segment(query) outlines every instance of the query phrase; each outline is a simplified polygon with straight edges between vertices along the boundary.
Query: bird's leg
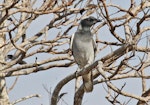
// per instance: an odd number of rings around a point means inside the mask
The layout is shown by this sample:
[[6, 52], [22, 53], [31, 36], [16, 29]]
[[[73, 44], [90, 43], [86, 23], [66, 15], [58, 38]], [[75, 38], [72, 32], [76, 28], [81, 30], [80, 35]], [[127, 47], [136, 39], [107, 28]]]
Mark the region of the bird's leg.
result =
[[[75, 92], [77, 92], [80, 86], [80, 82], [82, 78], [81, 76], [77, 77], [76, 75], [75, 87]], [[76, 72], [76, 73], [82, 70], [79, 68], [78, 68]]]

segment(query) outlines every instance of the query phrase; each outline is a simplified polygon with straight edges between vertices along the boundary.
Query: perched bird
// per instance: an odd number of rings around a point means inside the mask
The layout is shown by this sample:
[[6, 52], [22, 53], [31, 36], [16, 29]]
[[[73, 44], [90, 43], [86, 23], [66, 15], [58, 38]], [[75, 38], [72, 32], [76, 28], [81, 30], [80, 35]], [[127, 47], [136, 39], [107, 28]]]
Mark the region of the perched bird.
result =
[[[91, 16], [82, 20], [81, 21], [76, 32], [75, 33], [72, 37], [71, 40], [71, 47], [74, 58], [79, 67], [80, 71], [81, 70], [87, 66], [93, 63], [95, 56], [96, 48], [96, 44], [93, 38], [93, 36], [90, 29], [92, 25], [94, 25], [96, 23], [102, 21], [100, 20], [95, 18]], [[92, 71], [89, 72], [89, 73], [82, 76], [83, 80], [84, 90], [86, 92], [91, 92], [93, 90], [93, 86]]]

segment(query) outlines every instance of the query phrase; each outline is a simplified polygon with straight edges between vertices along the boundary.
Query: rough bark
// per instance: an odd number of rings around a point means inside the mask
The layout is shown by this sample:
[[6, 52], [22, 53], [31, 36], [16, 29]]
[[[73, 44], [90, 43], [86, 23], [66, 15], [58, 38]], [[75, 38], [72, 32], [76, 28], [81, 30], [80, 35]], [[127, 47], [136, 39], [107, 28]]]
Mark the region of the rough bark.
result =
[[[6, 84], [5, 77], [1, 77], [0, 80], [0, 105], [9, 105], [9, 99], [6, 87]], [[5, 60], [5, 56], [4, 53], [5, 55], [4, 51], [4, 47], [0, 49], [0, 61], [4, 62], [3, 61]], [[2, 46], [5, 42], [5, 34], [4, 33], [0, 33], [0, 46]], [[3, 66], [3, 65], [4, 64], [0, 63], [0, 68], [4, 67]]]
[[[5, 77], [1, 77], [0, 80], [0, 105], [10, 105], [9, 98], [6, 86], [6, 82]], [[5, 44], [6, 40], [5, 36], [5, 32], [1, 32], [0, 35], [0, 46], [3, 46]], [[5, 47], [1, 47], [3, 48], [0, 48], [0, 61], [3, 62], [5, 61]], [[7, 28], [4, 28], [6, 24], [6, 21], [2, 21], [4, 22], [0, 25], [0, 27], [4, 27], [0, 29], [2, 30], [0, 31], [2, 31]], [[3, 16], [4, 18], [6, 13], [7, 15], [7, 11], [3, 10], [0, 15], [1, 20]], [[5, 0], [4, 3], [11, 3], [11, 0]], [[0, 68], [2, 68], [4, 64], [2, 63], [0, 63]]]

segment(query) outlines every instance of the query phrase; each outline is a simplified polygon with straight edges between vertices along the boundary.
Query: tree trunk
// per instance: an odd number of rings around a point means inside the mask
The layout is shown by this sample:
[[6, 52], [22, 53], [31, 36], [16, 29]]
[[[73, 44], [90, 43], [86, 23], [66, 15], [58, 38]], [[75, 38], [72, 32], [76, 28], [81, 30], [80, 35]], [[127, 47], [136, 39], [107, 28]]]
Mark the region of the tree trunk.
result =
[[[5, 78], [0, 78], [0, 105], [9, 105], [9, 99], [6, 87], [6, 83]], [[0, 48], [0, 61], [3, 62], [5, 60], [4, 49], [5, 48]], [[0, 46], [2, 46], [5, 42], [5, 35], [1, 33], [0, 34]], [[0, 68], [4, 67], [3, 66], [3, 65], [4, 64], [0, 63]]]
[[[0, 105], [10, 105], [9, 100], [9, 99], [6, 86], [6, 82], [5, 77], [1, 78], [0, 79]], [[3, 32], [1, 33], [0, 34], [0, 59], [1, 63], [0, 64], [0, 68], [2, 68], [4, 64], [2, 62], [6, 61], [5, 60], [5, 47], [1, 47], [5, 44], [5, 33]], [[2, 13], [1, 11], [0, 18], [2, 18], [5, 14], [5, 9]], [[4, 22], [0, 25], [0, 27], [4, 27], [6, 23], [6, 21], [2, 21]], [[1, 32], [3, 29], [5, 28], [1, 28]], [[5, 3], [7, 2], [5, 1], [4, 1]]]

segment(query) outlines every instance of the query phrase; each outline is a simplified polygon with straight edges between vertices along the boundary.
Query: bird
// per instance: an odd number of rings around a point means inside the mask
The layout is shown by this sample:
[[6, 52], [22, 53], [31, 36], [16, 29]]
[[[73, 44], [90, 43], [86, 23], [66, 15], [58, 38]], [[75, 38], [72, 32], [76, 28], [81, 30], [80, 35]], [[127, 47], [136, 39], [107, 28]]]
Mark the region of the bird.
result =
[[[81, 70], [93, 63], [95, 58], [97, 47], [96, 48], [96, 43], [93, 38], [93, 36], [91, 32], [91, 26], [92, 26], [98, 22], [102, 22], [101, 21], [100, 19], [96, 19], [95, 17], [91, 16], [81, 20], [78, 27], [76, 33], [72, 35], [71, 40], [71, 44], [70, 46], [72, 50], [72, 53], [76, 63], [77, 63], [80, 70]], [[82, 75], [84, 90], [86, 92], [92, 92], [93, 88], [93, 84], [92, 71], [91, 71], [87, 74]]]

